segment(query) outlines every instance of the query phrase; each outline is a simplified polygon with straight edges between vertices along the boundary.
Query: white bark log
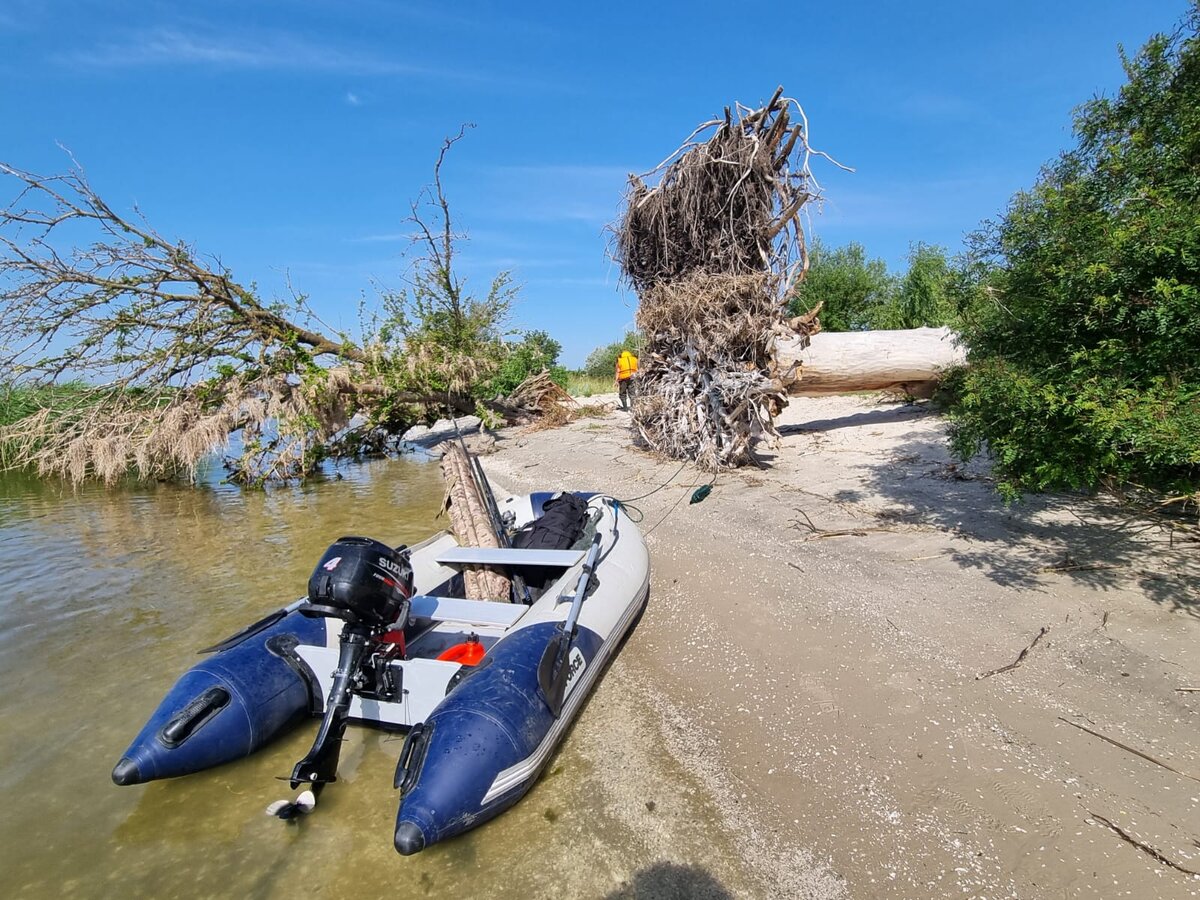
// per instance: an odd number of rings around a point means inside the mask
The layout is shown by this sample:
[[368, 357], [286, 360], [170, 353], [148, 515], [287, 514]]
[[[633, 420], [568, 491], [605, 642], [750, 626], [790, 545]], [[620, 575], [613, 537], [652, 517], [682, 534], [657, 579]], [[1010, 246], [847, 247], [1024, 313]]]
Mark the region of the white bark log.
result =
[[965, 363], [965, 350], [948, 327], [886, 331], [844, 332], [822, 332], [813, 336], [808, 347], [801, 348], [798, 340], [780, 341], [776, 347], [776, 359], [780, 368], [785, 369], [795, 361], [801, 362], [800, 378], [789, 387], [792, 395], [828, 394], [868, 390], [897, 389], [920, 395], [927, 394], [948, 367]]

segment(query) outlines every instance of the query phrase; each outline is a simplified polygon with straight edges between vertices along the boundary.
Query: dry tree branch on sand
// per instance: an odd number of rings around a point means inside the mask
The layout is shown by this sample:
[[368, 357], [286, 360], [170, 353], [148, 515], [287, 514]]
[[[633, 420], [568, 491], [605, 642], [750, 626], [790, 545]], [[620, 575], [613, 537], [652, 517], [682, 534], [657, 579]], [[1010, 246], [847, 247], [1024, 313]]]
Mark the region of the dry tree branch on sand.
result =
[[723, 117], [702, 124], [657, 168], [643, 177], [631, 176], [625, 214], [615, 230], [615, 257], [640, 299], [637, 323], [647, 339], [640, 361], [639, 392], [632, 411], [635, 430], [647, 447], [672, 457], [692, 459], [710, 472], [756, 461], [753, 448], [760, 439], [772, 444], [780, 438], [773, 421], [787, 402], [787, 385], [796, 379], [795, 367], [780, 371], [774, 360], [775, 341], [820, 330], [815, 313], [786, 321], [785, 302], [808, 268], [801, 218], [804, 206], [820, 196], [808, 164], [815, 151], [808, 145], [808, 123], [801, 107], [780, 88], [763, 107], [727, 106]]

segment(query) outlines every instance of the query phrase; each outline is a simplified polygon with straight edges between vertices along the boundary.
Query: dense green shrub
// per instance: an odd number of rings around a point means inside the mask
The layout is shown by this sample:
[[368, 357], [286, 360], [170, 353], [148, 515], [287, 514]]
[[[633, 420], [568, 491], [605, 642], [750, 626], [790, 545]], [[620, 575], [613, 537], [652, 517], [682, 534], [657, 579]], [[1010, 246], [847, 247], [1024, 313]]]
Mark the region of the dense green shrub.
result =
[[873, 309], [869, 327], [880, 329], [902, 329], [956, 325], [956, 309], [951, 299], [952, 285], [951, 268], [943, 248], [918, 242], [909, 249], [907, 273], [894, 282], [895, 288]]
[[952, 381], [953, 447], [964, 458], [988, 446], [995, 457], [1004, 492], [1124, 484], [1193, 490], [1200, 481], [1200, 37], [1200, 7], [1194, 4], [1178, 32], [1153, 37], [1134, 58], [1123, 58], [1128, 81], [1113, 98], [1095, 98], [1078, 109], [1073, 126], [1078, 145], [1044, 168], [1032, 190], [1015, 195], [1003, 217], [972, 236], [970, 255], [958, 272], [964, 290], [962, 331], [968, 343], [970, 368]]
[[852, 242], [844, 247], [828, 248], [820, 240], [814, 240], [809, 250], [809, 271], [789, 303], [789, 313], [794, 316], [802, 314], [823, 302], [820, 318], [823, 330], [838, 332], [873, 328], [877, 308], [886, 303], [895, 291], [895, 278], [888, 273], [886, 263], [881, 259], [868, 259], [862, 244]]

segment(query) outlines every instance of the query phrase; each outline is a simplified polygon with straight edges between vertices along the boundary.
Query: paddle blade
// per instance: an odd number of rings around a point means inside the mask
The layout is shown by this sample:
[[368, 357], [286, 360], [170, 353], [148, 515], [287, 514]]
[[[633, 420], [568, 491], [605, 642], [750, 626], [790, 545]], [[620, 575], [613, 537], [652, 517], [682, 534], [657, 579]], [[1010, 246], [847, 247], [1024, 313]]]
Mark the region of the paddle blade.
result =
[[570, 672], [568, 662], [571, 640], [560, 630], [548, 643], [539, 663], [538, 670], [539, 688], [543, 698], [555, 719], [560, 715], [569, 678]]

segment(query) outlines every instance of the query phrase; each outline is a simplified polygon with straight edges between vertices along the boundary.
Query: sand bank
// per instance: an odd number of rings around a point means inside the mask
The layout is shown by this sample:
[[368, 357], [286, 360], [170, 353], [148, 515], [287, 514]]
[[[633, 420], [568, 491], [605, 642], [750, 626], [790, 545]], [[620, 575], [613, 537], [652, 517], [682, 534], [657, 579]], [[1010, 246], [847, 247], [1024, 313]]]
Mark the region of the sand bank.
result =
[[[1085, 498], [1050, 497], [1006, 508], [993, 492], [985, 467], [951, 464], [944, 444], [945, 422], [927, 406], [890, 404], [870, 396], [795, 400], [781, 419], [786, 440], [764, 470], [721, 475], [707, 501], [689, 506], [687, 498], [708, 477], [686, 467], [664, 488], [638, 502], [653, 561], [650, 607], [572, 737], [584, 754], [619, 761], [626, 715], [604, 715], [605, 728], [583, 724], [631, 702], [656, 723], [639, 725], [639, 745], [656, 744], [701, 792], [723, 846], [685, 840], [682, 823], [646, 807], [649, 786], [634, 768], [612, 765], [605, 779], [613, 803], [648, 835], [642, 859], [623, 861], [629, 871], [662, 860], [655, 896], [689, 896], [689, 880], [704, 872], [712, 896], [885, 897], [1200, 897], [1200, 879], [1171, 866], [1200, 872], [1200, 693], [1180, 689], [1200, 687], [1200, 553], [1153, 531], [1132, 532], [1119, 511]], [[502, 432], [484, 467], [505, 487], [600, 489], [624, 498], [651, 492], [680, 468], [629, 448], [628, 414], [617, 411], [555, 430]], [[1014, 660], [1041, 634], [1018, 667], [989, 676]]]

